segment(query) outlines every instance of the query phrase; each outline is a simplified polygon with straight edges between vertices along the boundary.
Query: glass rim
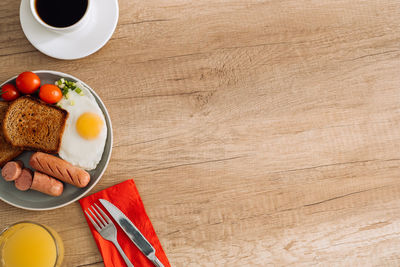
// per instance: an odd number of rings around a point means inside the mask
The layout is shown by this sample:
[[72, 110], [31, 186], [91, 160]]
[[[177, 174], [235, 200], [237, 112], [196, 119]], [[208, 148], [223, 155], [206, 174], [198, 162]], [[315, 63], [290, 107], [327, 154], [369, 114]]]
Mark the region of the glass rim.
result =
[[[8, 230], [17, 225], [26, 223], [28, 224], [32, 224], [40, 227], [47, 231], [47, 232], [51, 237], [55, 245], [56, 249], [56, 256], [55, 260], [54, 267], [57, 266], [57, 265], [59, 258], [60, 249], [58, 243], [56, 239], [49, 229], [45, 225], [35, 222], [26, 220], [24, 221], [20, 221], [9, 225], [4, 228], [0, 233], [0, 237]], [[1, 252], [0, 250], [0, 254], [1, 256]]]

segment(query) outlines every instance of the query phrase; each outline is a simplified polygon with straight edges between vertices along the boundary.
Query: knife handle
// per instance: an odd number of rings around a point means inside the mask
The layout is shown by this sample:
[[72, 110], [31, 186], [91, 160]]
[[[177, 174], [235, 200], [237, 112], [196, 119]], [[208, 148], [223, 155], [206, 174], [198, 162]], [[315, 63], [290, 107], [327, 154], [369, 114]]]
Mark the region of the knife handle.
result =
[[155, 253], [154, 253], [150, 255], [149, 254], [149, 259], [153, 262], [154, 266], [159, 267], [164, 267], [164, 266], [160, 260], [155, 256]]

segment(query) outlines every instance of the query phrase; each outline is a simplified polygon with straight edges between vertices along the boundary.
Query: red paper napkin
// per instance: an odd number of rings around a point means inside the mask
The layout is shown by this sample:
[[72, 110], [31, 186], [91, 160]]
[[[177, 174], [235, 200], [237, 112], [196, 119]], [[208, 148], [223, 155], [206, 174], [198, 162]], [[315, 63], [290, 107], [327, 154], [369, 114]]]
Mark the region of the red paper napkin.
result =
[[[128, 180], [86, 197], [79, 201], [83, 210], [85, 210], [95, 203], [105, 211], [113, 221], [117, 228], [118, 233], [117, 235], [118, 241], [127, 256], [136, 267], [147, 266], [154, 266], [151, 261], [146, 258], [123, 231], [111, 216], [105, 209], [98, 200], [100, 198], [108, 200], [121, 210], [135, 225], [155, 249], [157, 258], [167, 267], [170, 266], [169, 262], [164, 252], [152, 225], [147, 215], [139, 193], [133, 180]], [[85, 217], [92, 233], [99, 250], [102, 256], [106, 267], [121, 267], [126, 265], [123, 259], [117, 250], [113, 243], [102, 238], [85, 215]]]

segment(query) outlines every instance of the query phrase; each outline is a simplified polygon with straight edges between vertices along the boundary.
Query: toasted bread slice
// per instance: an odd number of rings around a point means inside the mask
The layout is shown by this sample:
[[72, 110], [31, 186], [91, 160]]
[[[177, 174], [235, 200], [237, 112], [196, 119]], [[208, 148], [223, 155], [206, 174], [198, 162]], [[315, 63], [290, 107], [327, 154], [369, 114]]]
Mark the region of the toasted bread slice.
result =
[[5, 140], [2, 128], [1, 126], [6, 112], [8, 108], [8, 103], [6, 102], [0, 101], [0, 166], [1, 168], [4, 164], [18, 156], [23, 150], [19, 148], [15, 147], [14, 147]]
[[55, 106], [47, 104], [35, 98], [28, 96], [23, 96], [11, 103], [5, 115], [3, 126], [4, 135], [7, 141], [14, 146], [27, 150], [43, 151], [49, 153], [58, 153], [60, 148], [63, 133], [68, 115], [67, 111]]

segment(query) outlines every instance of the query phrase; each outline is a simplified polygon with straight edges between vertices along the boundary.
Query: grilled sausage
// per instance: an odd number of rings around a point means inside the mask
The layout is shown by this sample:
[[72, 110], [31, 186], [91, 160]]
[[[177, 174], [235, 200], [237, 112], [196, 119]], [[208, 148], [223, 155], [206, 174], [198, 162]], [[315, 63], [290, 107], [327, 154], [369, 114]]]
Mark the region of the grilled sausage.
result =
[[55, 156], [48, 154], [40, 152], [35, 152], [32, 156], [30, 160], [30, 165], [37, 170], [51, 176], [59, 179], [65, 182], [81, 188], [86, 186], [90, 181], [90, 177], [89, 173], [82, 169], [78, 167], [74, 166], [68, 162]]
[[20, 176], [15, 180], [15, 184], [16, 188], [22, 191], [26, 191], [29, 189], [35, 190], [52, 196], [58, 196], [62, 194], [63, 190], [63, 184], [59, 181], [53, 178], [48, 176], [48, 175], [37, 172], [33, 174], [30, 169], [24, 168], [22, 171]]
[[37, 191], [53, 196], [59, 196], [62, 194], [64, 186], [61, 182], [45, 174], [35, 171], [34, 174], [32, 183], [30, 188]]
[[22, 169], [21, 174], [15, 181], [15, 184], [16, 188], [22, 191], [26, 191], [31, 188], [33, 176], [31, 170], [27, 168], [23, 168], [25, 169]]
[[1, 174], [6, 181], [13, 181], [17, 179], [21, 174], [23, 166], [23, 162], [21, 161], [9, 161], [11, 162], [7, 162], [3, 167], [1, 171]]

